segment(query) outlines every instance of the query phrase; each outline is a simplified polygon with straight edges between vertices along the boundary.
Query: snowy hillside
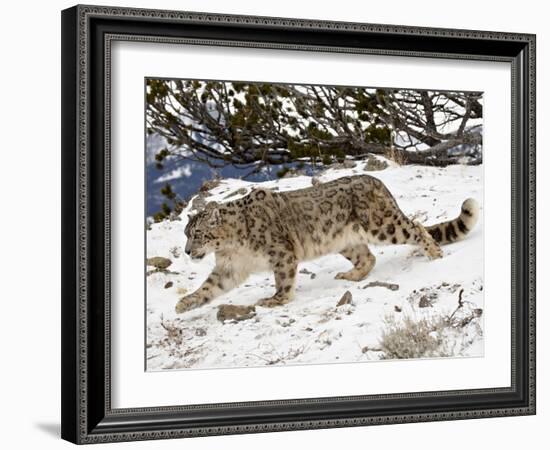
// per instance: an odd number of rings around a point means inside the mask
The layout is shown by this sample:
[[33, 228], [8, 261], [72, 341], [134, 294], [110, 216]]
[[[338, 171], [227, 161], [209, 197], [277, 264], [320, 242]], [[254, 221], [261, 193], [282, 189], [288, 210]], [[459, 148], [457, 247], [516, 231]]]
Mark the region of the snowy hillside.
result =
[[[367, 173], [381, 179], [394, 195], [404, 213], [427, 225], [458, 216], [463, 199], [474, 197], [481, 206], [481, 218], [466, 240], [443, 247], [444, 257], [432, 262], [411, 246], [370, 246], [378, 261], [366, 281], [356, 282], [334, 279], [335, 274], [351, 267], [343, 256], [332, 255], [300, 264], [295, 299], [288, 304], [271, 309], [257, 306], [250, 319], [218, 321], [218, 307], [223, 304], [250, 305], [274, 293], [273, 273], [255, 273], [244, 284], [200, 308], [179, 315], [173, 310], [179, 298], [194, 291], [206, 279], [214, 264], [214, 256], [210, 255], [198, 262], [192, 261], [184, 252], [188, 206], [179, 220], [153, 224], [147, 234], [147, 256], [168, 258], [172, 265], [161, 271], [148, 266], [147, 285], [147, 370], [197, 368], [218, 368], [291, 364], [357, 362], [393, 358], [388, 346], [403, 338], [405, 347], [410, 344], [410, 335], [394, 334], [383, 343], [383, 334], [413, 324], [427, 325], [426, 338], [436, 345], [433, 351], [422, 353], [423, 357], [450, 356], [482, 356], [483, 349], [483, 166], [451, 166], [444, 168], [390, 165], [385, 170], [366, 172], [364, 162], [358, 162], [354, 168], [331, 168], [317, 176], [323, 182], [349, 175]], [[235, 179], [226, 179], [207, 193], [207, 200], [225, 201], [237, 199], [256, 185], [281, 191], [310, 187], [313, 179], [307, 175], [258, 183], [253, 183]], [[352, 296], [346, 295], [344, 304], [337, 306], [347, 290]], [[462, 306], [458, 308], [460, 290]]]

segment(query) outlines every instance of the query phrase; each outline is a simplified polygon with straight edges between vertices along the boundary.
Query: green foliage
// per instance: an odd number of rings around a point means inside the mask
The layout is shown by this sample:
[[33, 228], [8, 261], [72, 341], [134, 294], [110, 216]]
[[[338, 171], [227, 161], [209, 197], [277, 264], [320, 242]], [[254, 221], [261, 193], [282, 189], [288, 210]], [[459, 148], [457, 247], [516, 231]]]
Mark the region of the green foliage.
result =
[[290, 153], [292, 160], [307, 157], [312, 157], [319, 156], [319, 149], [317, 145], [307, 142], [302, 143], [291, 139], [288, 142], [288, 149]]
[[389, 145], [391, 144], [391, 130], [386, 126], [381, 126], [369, 125], [364, 131], [365, 137], [365, 141], [369, 143], [377, 143]]
[[329, 132], [319, 127], [314, 123], [310, 123], [308, 127], [309, 135], [314, 138], [321, 141], [330, 141], [332, 140], [334, 136]]
[[331, 156], [327, 154], [324, 154], [322, 158], [322, 162], [324, 165], [328, 165], [332, 164], [333, 160]]
[[170, 155], [169, 151], [165, 148], [161, 150], [155, 155], [155, 160], [160, 163], [165, 160], [166, 157]]
[[167, 218], [167, 217], [164, 213], [159, 211], [153, 215], [153, 220], [157, 223], [161, 222]]
[[161, 210], [153, 215], [155, 222], [159, 222], [167, 219], [172, 216], [176, 216], [180, 214], [186, 206], [185, 202], [177, 198], [177, 194], [173, 190], [172, 186], [167, 183], [162, 187], [160, 191], [163, 196], [167, 199], [167, 202], [163, 202], [161, 206]]
[[[256, 159], [265, 159], [265, 147], [260, 148], [262, 139], [266, 136], [278, 136], [281, 141], [275, 147], [288, 147], [289, 153], [284, 160], [289, 161], [306, 158], [320, 159], [326, 164], [335, 159], [343, 159], [346, 154], [357, 153], [351, 143], [341, 144], [341, 136], [325, 122], [327, 106], [319, 95], [304, 95], [302, 87], [300, 96], [293, 86], [260, 83], [199, 81], [148, 80], [147, 89], [148, 115], [148, 130], [166, 131], [165, 138], [171, 147], [196, 146], [196, 139], [188, 122], [182, 122], [181, 115], [174, 114], [178, 107], [188, 116], [191, 110], [199, 126], [206, 126], [204, 134], [215, 142], [227, 142], [228, 150], [217, 157], [230, 163], [241, 158], [243, 163]], [[349, 109], [355, 108], [363, 123], [356, 119], [355, 128], [364, 127], [363, 122], [368, 122], [376, 101], [366, 90], [359, 88], [330, 88], [335, 98], [345, 98]], [[365, 142], [388, 143], [390, 134], [387, 128], [368, 125], [362, 134]], [[154, 156], [158, 167], [162, 170], [164, 161], [170, 154], [170, 150], [163, 149]], [[223, 115], [223, 120], [216, 121], [210, 111], [214, 110]], [[340, 120], [344, 117], [340, 113], [333, 120]], [[251, 143], [255, 143], [257, 149], [251, 148]], [[338, 136], [340, 143], [333, 143]], [[199, 145], [200, 151], [208, 151]], [[359, 136], [351, 136], [352, 141]]]
[[283, 178], [290, 170], [290, 168], [286, 167], [284, 167], [282, 168], [276, 172], [276, 174], [278, 178]]
[[176, 194], [172, 189], [171, 185], [170, 184], [166, 184], [163, 188], [162, 187], [160, 193], [169, 199], [169, 200], [173, 200], [176, 198]]
[[[384, 154], [391, 145], [392, 132], [389, 124], [397, 131], [414, 136], [414, 140], [432, 146], [444, 138], [435, 138], [432, 130], [422, 136], [422, 113], [425, 107], [426, 93], [422, 91], [352, 87], [188, 80], [158, 80], [148, 80], [146, 89], [147, 109], [147, 133], [158, 133], [166, 140], [168, 149], [161, 150], [154, 158], [158, 168], [163, 168], [165, 159], [172, 154], [187, 157], [190, 151], [200, 161], [222, 160], [223, 165], [247, 165], [260, 161], [263, 165], [287, 163], [306, 158], [327, 164], [334, 160], [342, 160], [348, 155], [358, 156], [367, 153]], [[439, 116], [449, 103], [455, 104], [452, 98], [435, 106]], [[453, 98], [458, 98], [458, 104], [464, 104], [467, 94], [454, 92]], [[481, 106], [478, 102], [472, 112], [481, 112]], [[445, 95], [441, 93], [431, 93], [431, 99]]]
[[172, 211], [171, 209], [166, 202], [163, 202], [161, 206], [161, 210], [167, 217], [171, 212]]
[[147, 94], [146, 98], [148, 103], [153, 103], [157, 99], [167, 96], [169, 93], [169, 88], [167, 84], [164, 80], [149, 79], [147, 85]]

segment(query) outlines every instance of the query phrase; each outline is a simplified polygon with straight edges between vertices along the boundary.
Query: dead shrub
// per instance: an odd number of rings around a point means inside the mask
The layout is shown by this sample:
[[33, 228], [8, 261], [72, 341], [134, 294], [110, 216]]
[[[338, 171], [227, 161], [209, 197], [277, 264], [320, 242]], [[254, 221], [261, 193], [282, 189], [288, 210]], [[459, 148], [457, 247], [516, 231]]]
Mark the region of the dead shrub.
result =
[[444, 331], [446, 327], [444, 320], [437, 318], [433, 319], [423, 318], [419, 320], [415, 320], [410, 317], [405, 317], [397, 322], [394, 316], [387, 316], [385, 320], [385, 327], [380, 342], [380, 348], [384, 353], [383, 359], [407, 359], [418, 358], [441, 357], [450, 356], [446, 348], [445, 342], [446, 342]]

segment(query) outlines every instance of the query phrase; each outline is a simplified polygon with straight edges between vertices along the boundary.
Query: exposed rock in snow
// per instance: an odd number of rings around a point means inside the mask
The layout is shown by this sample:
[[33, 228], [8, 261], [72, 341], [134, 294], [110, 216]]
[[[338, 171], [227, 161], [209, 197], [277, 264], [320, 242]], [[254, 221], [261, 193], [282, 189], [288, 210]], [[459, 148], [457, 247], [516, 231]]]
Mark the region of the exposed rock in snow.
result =
[[255, 309], [254, 305], [245, 306], [239, 305], [231, 305], [227, 304], [225, 305], [221, 305], [218, 307], [217, 318], [219, 321], [223, 322], [227, 320], [233, 320], [237, 321], [250, 319], [256, 315]]
[[342, 297], [338, 302], [336, 306], [339, 307], [348, 304], [350, 304], [352, 300], [352, 295], [350, 291], [346, 291]]
[[158, 269], [163, 270], [168, 268], [172, 263], [173, 262], [169, 259], [164, 257], [156, 256], [155, 257], [151, 257], [147, 259], [147, 264], [148, 266], [152, 266]]

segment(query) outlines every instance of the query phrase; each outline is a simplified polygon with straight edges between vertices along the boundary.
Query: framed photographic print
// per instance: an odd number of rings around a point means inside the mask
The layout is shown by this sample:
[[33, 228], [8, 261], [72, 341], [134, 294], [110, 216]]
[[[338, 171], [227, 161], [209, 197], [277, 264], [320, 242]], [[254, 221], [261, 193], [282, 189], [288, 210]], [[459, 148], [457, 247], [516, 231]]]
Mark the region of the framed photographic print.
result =
[[62, 12], [62, 185], [63, 189], [62, 372], [62, 437], [75, 444], [535, 414], [535, 35], [89, 6], [76, 6]]

